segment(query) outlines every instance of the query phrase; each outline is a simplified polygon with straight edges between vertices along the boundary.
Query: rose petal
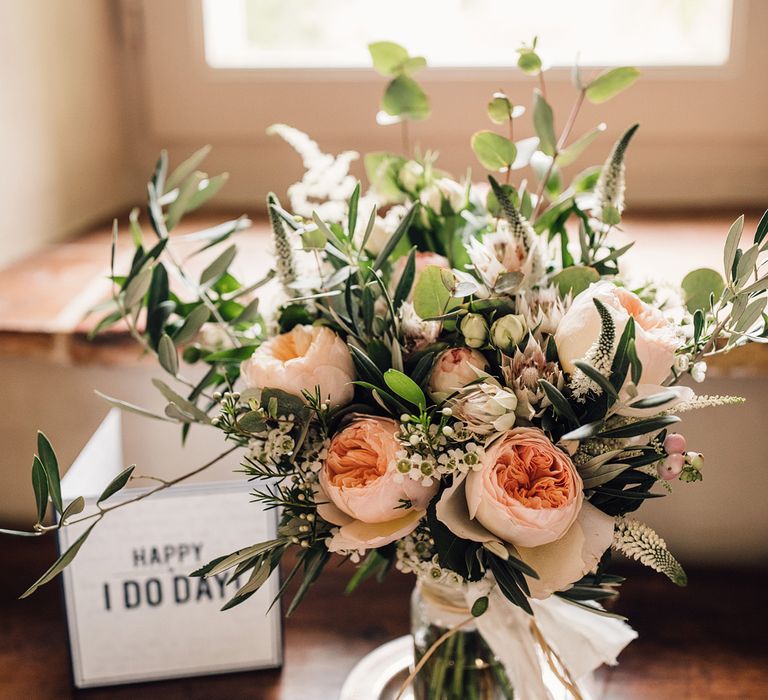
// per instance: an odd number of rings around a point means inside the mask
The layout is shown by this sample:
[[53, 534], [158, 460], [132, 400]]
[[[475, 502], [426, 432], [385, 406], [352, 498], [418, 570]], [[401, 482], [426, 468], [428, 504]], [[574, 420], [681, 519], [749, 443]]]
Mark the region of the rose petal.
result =
[[365, 550], [381, 547], [409, 534], [414, 530], [426, 512], [422, 510], [413, 510], [400, 518], [380, 523], [366, 523], [356, 520], [342, 526], [327, 544], [329, 551], [334, 552], [342, 550]]
[[560, 540], [534, 548], [517, 548], [520, 558], [537, 572], [539, 579], [527, 578], [533, 598], [545, 598], [557, 591], [564, 590], [596, 567], [603, 554], [610, 546], [613, 539], [614, 519], [596, 508], [585, 500], [575, 522]]
[[341, 526], [351, 523], [354, 519], [339, 509], [330, 499], [322, 485], [318, 483], [315, 492], [315, 498], [317, 513], [325, 521], [334, 525]]
[[455, 477], [452, 486], [444, 491], [436, 506], [436, 513], [438, 520], [448, 528], [457, 537], [477, 542], [499, 541], [500, 539], [486, 529], [478, 522], [470, 518], [466, 492], [466, 473]]

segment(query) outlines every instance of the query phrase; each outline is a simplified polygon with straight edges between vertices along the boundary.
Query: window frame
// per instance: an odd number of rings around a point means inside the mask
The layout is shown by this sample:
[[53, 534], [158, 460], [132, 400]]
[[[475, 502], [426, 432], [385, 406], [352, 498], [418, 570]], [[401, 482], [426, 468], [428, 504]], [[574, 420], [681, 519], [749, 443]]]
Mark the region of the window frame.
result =
[[[224, 203], [240, 203], [260, 192], [283, 189], [300, 175], [301, 165], [284, 143], [266, 135], [266, 128], [274, 122], [285, 122], [306, 131], [328, 152], [399, 149], [399, 131], [394, 127], [377, 127], [374, 119], [385, 80], [369, 68], [212, 68], [205, 60], [202, 0], [123, 0], [141, 13], [141, 36], [137, 75], [143, 96], [143, 125], [146, 151], [167, 147], [179, 157], [204, 142], [217, 146], [211, 163], [233, 172], [232, 181], [222, 193]], [[599, 121], [607, 122], [608, 130], [591, 154], [599, 161], [613, 141], [634, 120], [642, 124], [630, 162], [630, 198], [642, 206], [673, 207], [685, 204], [754, 204], [760, 199], [768, 168], [763, 152], [768, 146], [763, 116], [768, 113], [768, 85], [760, 76], [768, 66], [768, 47], [761, 46], [760, 16], [768, 23], [768, 4], [753, 0], [734, 0], [730, 59], [721, 66], [643, 67], [641, 80], [630, 91], [599, 107], [586, 106], [579, 118], [574, 133], [585, 131]], [[441, 165], [458, 176], [471, 166], [477, 180], [485, 176], [469, 149], [469, 138], [474, 131], [493, 127], [483, 112], [490, 94], [500, 87], [529, 103], [533, 79], [512, 68], [439, 68], [425, 69], [418, 77], [434, 104], [431, 120], [414, 126], [414, 140], [441, 152]], [[574, 95], [569, 68], [554, 68], [546, 73], [548, 97], [561, 120], [567, 114]], [[716, 187], [710, 162], [722, 163], [727, 175]], [[733, 104], [752, 99], [751, 110], [738, 116]], [[572, 167], [575, 172], [594, 161], [585, 160]], [[527, 121], [518, 137], [532, 133]], [[739, 184], [738, 165], [746, 175]], [[722, 105], [727, 109], [709, 109], [708, 105]], [[702, 158], [702, 149], [709, 150], [709, 158]]]

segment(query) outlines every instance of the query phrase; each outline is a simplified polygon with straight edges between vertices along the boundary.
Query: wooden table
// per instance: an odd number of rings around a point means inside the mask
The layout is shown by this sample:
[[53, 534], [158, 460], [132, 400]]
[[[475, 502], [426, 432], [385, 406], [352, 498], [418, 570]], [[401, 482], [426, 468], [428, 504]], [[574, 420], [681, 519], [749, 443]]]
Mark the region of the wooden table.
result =
[[[413, 579], [394, 571], [384, 584], [369, 582], [350, 598], [342, 593], [351, 568], [329, 566], [297, 612], [285, 623], [285, 663], [283, 669], [80, 691], [72, 689], [67, 638], [60, 592], [55, 583], [44, 588], [30, 600], [16, 601], [17, 594], [44, 569], [54, 556], [52, 540], [22, 540], [2, 538], [3, 565], [0, 571], [0, 697], [4, 700], [43, 700], [73, 697], [118, 700], [125, 698], [164, 699], [334, 700], [345, 677], [360, 657], [380, 644], [408, 631], [408, 598]], [[768, 620], [763, 589], [767, 571], [691, 570], [689, 589], [677, 589], [662, 576], [633, 566], [630, 581], [625, 585], [617, 608], [629, 617], [641, 636], [622, 654], [620, 666], [599, 672], [601, 698], [608, 700], [683, 700], [724, 699], [763, 700], [768, 697]]]

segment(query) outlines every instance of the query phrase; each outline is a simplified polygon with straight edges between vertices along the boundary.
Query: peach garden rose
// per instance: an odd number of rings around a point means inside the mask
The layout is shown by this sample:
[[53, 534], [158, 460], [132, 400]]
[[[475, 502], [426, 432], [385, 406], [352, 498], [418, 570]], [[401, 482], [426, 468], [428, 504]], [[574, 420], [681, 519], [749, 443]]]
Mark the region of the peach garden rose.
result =
[[455, 478], [453, 485], [444, 491], [437, 506], [437, 517], [457, 536], [478, 542], [498, 544], [511, 550], [537, 572], [539, 579], [529, 579], [532, 595], [541, 599], [566, 587], [594, 568], [605, 550], [610, 546], [613, 535], [613, 519], [584, 501], [581, 479], [567, 454], [551, 443], [543, 432], [535, 428], [517, 428], [507, 432], [485, 451], [480, 469]]
[[482, 353], [477, 350], [461, 347], [446, 350], [438, 356], [432, 370], [429, 385], [429, 393], [435, 401], [443, 400], [451, 394], [478, 379], [478, 371], [483, 371], [487, 368], [488, 363]]
[[241, 373], [248, 388], [274, 388], [301, 397], [304, 390], [314, 394], [315, 387], [319, 387], [321, 398], [328, 401], [331, 406], [340, 406], [351, 402], [354, 391], [355, 370], [349, 350], [344, 342], [336, 333], [324, 326], [297, 325], [287, 333], [278, 335], [264, 342], [249, 359], [241, 364]]
[[328, 501], [317, 506], [320, 517], [341, 528], [329, 544], [330, 551], [366, 549], [385, 545], [410, 533], [424, 515], [427, 507], [438, 488], [436, 481], [427, 487], [415, 480], [398, 478], [397, 472], [390, 468], [400, 447], [396, 437], [398, 425], [394, 420], [376, 417], [358, 417], [334, 436], [329, 445], [326, 460], [319, 474], [320, 488], [318, 502]]
[[616, 340], [620, 337], [630, 317], [635, 320], [635, 340], [638, 357], [642, 365], [642, 383], [659, 386], [669, 374], [674, 363], [675, 352], [680, 343], [674, 328], [659, 310], [642, 301], [637, 295], [608, 281], [602, 281], [592, 285], [577, 296], [561, 321], [554, 336], [561, 365], [566, 372], [573, 373], [575, 369], [574, 361], [583, 358], [600, 335], [601, 321], [593, 300], [598, 299], [611, 311], [616, 328]]

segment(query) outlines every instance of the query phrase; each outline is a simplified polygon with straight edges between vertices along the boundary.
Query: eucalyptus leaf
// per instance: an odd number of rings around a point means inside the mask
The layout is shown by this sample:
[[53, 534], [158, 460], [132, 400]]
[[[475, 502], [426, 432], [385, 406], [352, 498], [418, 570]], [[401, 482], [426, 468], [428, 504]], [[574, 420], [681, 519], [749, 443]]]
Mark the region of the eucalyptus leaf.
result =
[[406, 75], [397, 75], [387, 86], [381, 102], [382, 109], [389, 115], [419, 121], [423, 120], [429, 117], [431, 111], [428, 97], [416, 81]]
[[571, 266], [562, 270], [551, 279], [552, 283], [556, 285], [561, 296], [564, 296], [570, 292], [574, 297], [589, 287], [593, 283], [599, 281], [600, 276], [595, 268], [587, 266]]
[[632, 85], [638, 78], [640, 73], [635, 67], [619, 67], [604, 72], [598, 76], [586, 86], [585, 94], [587, 99], [594, 104], [599, 104], [607, 101]]
[[414, 287], [413, 296], [414, 309], [421, 319], [427, 319], [444, 314], [451, 300], [451, 290], [445, 285], [446, 277], [453, 281], [453, 275], [450, 271], [435, 265], [428, 265], [420, 274]]
[[389, 76], [393, 76], [400, 72], [402, 66], [409, 58], [408, 51], [403, 47], [393, 42], [385, 41], [369, 43], [368, 48], [375, 70], [383, 75]]
[[607, 128], [605, 123], [601, 123], [584, 134], [558, 154], [556, 161], [561, 167], [567, 167], [577, 160], [589, 146], [597, 137], [600, 133], [604, 132]]
[[506, 123], [512, 119], [513, 110], [513, 106], [510, 100], [504, 93], [496, 92], [493, 96], [487, 107], [487, 112], [490, 119], [497, 124], [502, 124]]
[[537, 135], [540, 141], [539, 147], [546, 155], [553, 156], [556, 152], [556, 138], [554, 128], [554, 119], [552, 109], [542, 94], [539, 90], [534, 90], [533, 119], [534, 127]]
[[707, 312], [710, 307], [710, 296], [714, 294], [715, 299], [719, 299], [726, 287], [722, 277], [717, 271], [707, 268], [699, 268], [688, 273], [683, 279], [681, 284], [687, 309], [693, 314], [697, 309]]
[[510, 168], [516, 157], [516, 148], [514, 143], [507, 138], [491, 131], [478, 131], [471, 137], [471, 148], [483, 166], [490, 170], [497, 171], [504, 171]]

